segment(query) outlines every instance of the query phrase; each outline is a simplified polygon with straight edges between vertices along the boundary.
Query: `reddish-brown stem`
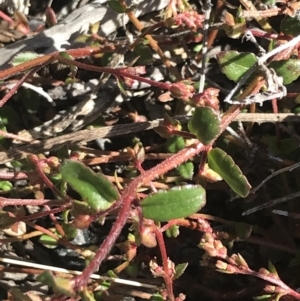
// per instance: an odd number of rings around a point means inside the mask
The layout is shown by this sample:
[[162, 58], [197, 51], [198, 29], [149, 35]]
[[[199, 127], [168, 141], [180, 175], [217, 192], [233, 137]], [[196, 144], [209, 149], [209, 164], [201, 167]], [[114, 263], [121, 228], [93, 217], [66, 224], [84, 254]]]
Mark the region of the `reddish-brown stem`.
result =
[[201, 157], [200, 161], [198, 174], [201, 175], [203, 172], [205, 168], [205, 164], [207, 160], [207, 151], [201, 153]]
[[[60, 52], [59, 51], [51, 54], [41, 56], [26, 62], [10, 68], [0, 71], [0, 81], [11, 77], [31, 69], [35, 67], [46, 65], [54, 62], [57, 58], [57, 56]], [[111, 52], [116, 51], [119, 47], [112, 45], [97, 47], [90, 47], [82, 48], [67, 50], [66, 52], [71, 55], [74, 59], [79, 58], [90, 56], [95, 54]]]
[[[161, 228], [161, 232], [163, 232], [173, 226], [180, 226], [191, 229], [192, 230], [196, 230], [202, 232], [209, 233], [213, 233], [213, 231], [209, 224], [206, 220], [202, 218], [198, 218], [197, 221], [195, 221], [187, 219], [175, 219], [170, 221], [165, 225]], [[201, 222], [204, 221], [206, 222]]]
[[57, 243], [58, 243], [66, 247], [76, 251], [76, 252], [81, 253], [81, 252], [80, 248], [77, 247], [68, 241], [69, 240], [62, 239], [47, 229], [44, 228], [29, 221], [26, 221], [26, 224], [31, 227], [38, 231], [39, 231], [51, 237], [57, 241]]
[[[144, 168], [142, 166], [142, 162], [138, 160], [136, 162], [136, 166], [138, 170], [139, 170], [141, 174], [144, 174], [145, 172]], [[151, 187], [152, 192], [157, 192], [157, 190], [153, 182], [152, 181], [149, 183], [150, 189]]]
[[42, 65], [40, 66], [35, 67], [22, 77], [13, 87], [0, 101], [0, 107], [2, 107], [16, 92], [23, 83], [35, 73], [44, 65]]
[[1, 10], [0, 11], [0, 18], [1, 18], [6, 21], [12, 25], [15, 25], [15, 23], [12, 18], [11, 18], [7, 15]]
[[164, 275], [163, 277], [165, 282], [168, 295], [168, 300], [173, 301], [174, 301], [173, 286], [172, 278], [170, 277], [169, 266], [168, 262], [169, 262], [166, 249], [162, 232], [155, 226], [154, 228], [155, 234], [161, 254], [163, 267], [164, 271]]
[[[149, 170], [132, 181], [124, 191], [120, 199], [123, 204], [119, 212], [116, 220], [106, 238], [87, 267], [80, 276], [75, 278], [74, 288], [79, 289], [86, 284], [92, 273], [97, 270], [99, 266], [105, 258], [112, 248], [116, 240], [120, 234], [127, 220], [131, 206], [131, 203], [135, 197], [137, 189], [141, 185], [146, 184], [163, 174], [174, 168], [174, 166], [178, 166], [190, 159], [199, 153], [204, 149], [204, 145], [199, 142], [191, 146], [182, 150], [173, 156], [165, 160], [161, 163]], [[222, 120], [221, 130], [219, 134], [221, 134], [225, 129], [240, 112], [240, 106], [232, 106], [223, 117]], [[213, 144], [215, 140], [210, 143]]]
[[196, 139], [196, 136], [193, 134], [189, 132], [175, 130], [171, 130], [171, 135], [176, 135], [189, 139]]
[[253, 36], [257, 37], [262, 38], [273, 40], [273, 39], [278, 40], [284, 40], [288, 41], [292, 39], [291, 38], [290, 36], [281, 35], [274, 33], [269, 33], [264, 31], [260, 29], [254, 28], [250, 28], [246, 30], [249, 30], [253, 35]]
[[10, 206], [23, 206], [27, 205], [36, 206], [46, 205], [51, 206], [57, 206], [62, 205], [62, 201], [57, 200], [39, 199], [8, 199], [1, 197], [0, 198], [0, 209], [1, 207]]
[[75, 289], [79, 289], [83, 286], [85, 286], [92, 273], [97, 270], [99, 266], [105, 258], [112, 248], [127, 220], [128, 215], [131, 207], [131, 203], [135, 197], [137, 186], [138, 188], [139, 182], [135, 179], [127, 188], [120, 200], [123, 204], [120, 210], [116, 221], [113, 225], [109, 233], [96, 253], [94, 257], [86, 268], [81, 275], [75, 278]]
[[50, 211], [44, 212], [40, 212], [23, 217], [19, 220], [22, 221], [33, 220], [41, 218], [45, 216], [47, 216], [51, 213], [54, 214], [65, 211], [65, 210], [70, 209], [71, 205], [71, 204], [70, 200], [63, 205], [57, 208], [51, 209]]
[[165, 83], [161, 82], [157, 82], [150, 79], [144, 78], [126, 71], [129, 68], [118, 68], [116, 69], [108, 67], [99, 67], [91, 65], [86, 64], [68, 59], [64, 57], [57, 55], [56, 58], [59, 61], [63, 63], [75, 66], [86, 70], [98, 72], [102, 72], [112, 74], [118, 77], [125, 77], [142, 82], [146, 83], [151, 85], [165, 90], [169, 90], [171, 86], [170, 84]]
[[96, 253], [94, 257], [88, 266], [83, 272], [82, 274], [75, 279], [75, 286], [78, 290], [81, 286], [85, 285], [91, 275], [99, 266], [105, 258], [112, 248], [116, 240], [120, 234], [125, 224], [131, 207], [131, 203], [135, 197], [138, 187], [142, 184], [148, 183], [156, 178], [160, 175], [165, 173], [174, 167], [179, 165], [191, 158], [200, 152], [203, 148], [203, 144], [198, 143], [191, 147], [184, 149], [175, 155], [167, 159], [158, 165], [138, 177], [130, 183], [124, 191], [121, 200], [123, 204], [120, 210], [118, 216], [109, 233], [104, 241]]
[[[59, 237], [52, 232], [47, 229], [45, 229], [45, 228], [35, 224], [29, 221], [25, 221], [26, 224], [34, 229], [43, 233], [51, 237], [57, 241], [59, 241]], [[22, 221], [24, 221], [23, 218]]]
[[61, 193], [53, 184], [48, 178], [43, 171], [41, 166], [41, 162], [38, 158], [38, 157], [34, 155], [30, 155], [29, 157], [28, 155], [29, 160], [35, 165], [37, 172], [38, 173], [40, 177], [43, 181], [56, 195], [61, 196]]
[[[49, 214], [49, 215], [57, 231], [63, 238], [67, 236], [66, 235], [65, 232], [61, 226], [58, 222], [54, 214], [52, 213]], [[48, 205], [44, 205], [45, 209], [49, 212], [51, 212], [51, 210], [49, 206]]]
[[270, 273], [266, 275], [266, 274], [254, 271], [248, 268], [240, 267], [236, 265], [230, 264], [229, 264], [235, 271], [235, 273], [239, 274], [250, 275], [259, 278], [272, 284], [279, 287], [284, 290], [286, 294], [290, 295], [296, 298], [296, 299], [300, 299], [300, 293], [297, 292], [285, 284], [281, 279], [274, 277], [274, 275]]

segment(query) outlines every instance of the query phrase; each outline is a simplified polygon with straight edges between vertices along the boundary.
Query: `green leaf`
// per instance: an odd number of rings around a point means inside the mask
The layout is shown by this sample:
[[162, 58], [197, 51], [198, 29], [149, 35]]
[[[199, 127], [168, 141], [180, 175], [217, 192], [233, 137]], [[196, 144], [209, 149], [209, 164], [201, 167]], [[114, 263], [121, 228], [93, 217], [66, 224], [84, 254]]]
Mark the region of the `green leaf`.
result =
[[[4, 132], [8, 132], [7, 131], [6, 125], [5, 127], [4, 125], [0, 123], [0, 130]], [[4, 142], [6, 138], [4, 136], [0, 135], [0, 141], [2, 141], [3, 140]]]
[[299, 35], [300, 29], [300, 21], [298, 17], [291, 17], [287, 15], [282, 19], [280, 27], [281, 28], [281, 32], [286, 35], [290, 35], [295, 37]]
[[116, 78], [118, 88], [119, 88], [121, 93], [125, 96], [128, 97], [126, 90], [122, 81], [118, 78]]
[[274, 69], [277, 75], [283, 77], [283, 84], [286, 85], [291, 83], [297, 79], [300, 75], [300, 59], [288, 59], [290, 60], [275, 61], [271, 63], [270, 63], [269, 67]]
[[[176, 153], [184, 148], [185, 148], [186, 144], [184, 138], [180, 136], [172, 136], [167, 139], [166, 143], [166, 147], [167, 151], [172, 153]], [[192, 162], [186, 162], [177, 167], [177, 169], [181, 177], [185, 179], [192, 179], [194, 171], [194, 166]]]
[[208, 107], [197, 107], [194, 112], [188, 124], [189, 129], [192, 134], [196, 135], [200, 142], [207, 146], [220, 132], [221, 121], [219, 113], [215, 112], [212, 108]]
[[254, 66], [257, 61], [257, 60], [256, 56], [252, 53], [242, 53], [235, 51], [226, 51], [219, 53], [217, 56], [217, 60], [222, 72], [226, 75], [228, 79], [238, 82], [247, 71], [253, 66]]
[[194, 170], [194, 164], [191, 162], [185, 162], [177, 167], [179, 174], [183, 179], [186, 179], [191, 180], [193, 178]]
[[107, 3], [111, 9], [115, 11], [117, 13], [124, 13], [126, 12], [124, 8], [120, 3], [118, 0], [110, 0], [108, 1], [107, 2]]
[[37, 277], [37, 280], [44, 284], [51, 286], [54, 292], [63, 295], [70, 297], [74, 296], [75, 294], [73, 287], [73, 282], [69, 280], [71, 279], [55, 276], [51, 273], [51, 272], [47, 271]]
[[23, 63], [27, 62], [34, 59], [38, 58], [40, 55], [34, 52], [26, 51], [27, 52], [22, 52], [13, 57], [12, 61], [9, 63], [13, 66], [16, 66]]
[[64, 223], [66, 222], [62, 223], [62, 227], [69, 241], [74, 240], [78, 232], [78, 228], [77, 230], [72, 224], [68, 223]]
[[5, 191], [9, 191], [13, 189], [13, 186], [11, 182], [7, 181], [0, 181], [0, 190]]
[[87, 287], [84, 287], [82, 291], [81, 290], [80, 295], [83, 301], [96, 301], [96, 300], [93, 293], [90, 291], [89, 291]]
[[77, 161], [65, 160], [62, 165], [61, 168], [62, 179], [68, 183], [76, 192], [80, 194], [84, 201], [86, 201], [90, 207], [98, 211], [102, 211], [110, 208], [114, 201], [118, 200], [118, 193], [114, 186], [111, 183], [104, 175], [94, 173], [91, 169], [87, 167], [83, 164]]
[[185, 141], [183, 137], [179, 136], [172, 136], [168, 138], [166, 142], [166, 148], [168, 152], [175, 153], [179, 152], [181, 150], [186, 147]]
[[176, 225], [172, 225], [174, 226], [169, 227], [165, 232], [167, 236], [168, 237], [172, 237], [176, 238], [180, 233], [179, 228], [180, 227]]
[[278, 273], [275, 267], [271, 261], [269, 259], [268, 264], [268, 269], [270, 272], [278, 277]]
[[256, 301], [262, 301], [264, 300], [269, 301], [272, 296], [271, 294], [268, 294], [264, 295], [253, 297], [253, 300]]
[[188, 263], [183, 263], [176, 265], [175, 270], [175, 274], [174, 279], [178, 279], [184, 272], [186, 269], [188, 265]]
[[150, 299], [150, 301], [164, 301], [165, 299], [163, 296], [157, 293], [156, 293], [152, 295]]
[[206, 201], [206, 192], [202, 186], [192, 185], [188, 185], [180, 187], [176, 187], [167, 191], [161, 191], [154, 194], [150, 196], [145, 198], [141, 203], [142, 212], [144, 217], [156, 221], [168, 221], [173, 219], [186, 217], [198, 211], [205, 205]]
[[58, 244], [57, 240], [50, 236], [46, 235], [41, 235], [39, 239], [39, 242], [45, 246], [46, 248], [51, 249], [55, 249], [58, 245]]
[[222, 150], [218, 148], [213, 148], [208, 154], [208, 161], [209, 167], [220, 175], [227, 183], [235, 193], [242, 197], [246, 197], [249, 193], [251, 186], [248, 182], [246, 178], [242, 173], [240, 169], [234, 162], [232, 158], [226, 153]]
[[7, 126], [7, 125], [11, 125], [10, 126], [15, 124], [20, 123], [20, 118], [13, 107], [9, 105], [5, 104], [5, 106], [1, 107], [0, 110], [0, 117], [1, 123], [2, 123]]
[[91, 208], [87, 203], [82, 201], [74, 200], [73, 203], [72, 213], [75, 217], [79, 215], [91, 215], [97, 212], [97, 211]]
[[146, 45], [143, 43], [139, 43], [135, 48], [132, 54], [135, 57], [139, 57], [136, 63], [138, 65], [148, 65], [152, 63], [153, 61], [153, 56], [150, 50], [148, 45]]

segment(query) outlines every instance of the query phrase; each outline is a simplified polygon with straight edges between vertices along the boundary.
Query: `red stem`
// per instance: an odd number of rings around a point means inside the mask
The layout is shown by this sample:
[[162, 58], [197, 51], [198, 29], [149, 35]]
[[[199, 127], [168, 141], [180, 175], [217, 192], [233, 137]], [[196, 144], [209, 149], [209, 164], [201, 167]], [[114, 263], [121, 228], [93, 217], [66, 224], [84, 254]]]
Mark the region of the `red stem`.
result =
[[75, 66], [79, 68], [91, 71], [98, 72], [102, 72], [112, 74], [118, 77], [125, 77], [142, 82], [144, 82], [152, 86], [154, 86], [165, 90], [169, 90], [171, 86], [170, 84], [165, 83], [161, 82], [157, 82], [150, 79], [144, 78], [126, 71], [128, 69], [126, 68], [120, 68], [100, 67], [94, 66], [68, 59], [57, 54], [55, 57], [57, 60], [66, 64]]
[[0, 107], [2, 107], [17, 91], [22, 84], [35, 73], [41, 68], [44, 66], [42, 65], [36, 67], [31, 70], [20, 79], [13, 87], [0, 101]]
[[168, 299], [171, 301], [174, 301], [173, 286], [172, 279], [170, 276], [169, 267], [168, 262], [169, 262], [166, 249], [162, 232], [155, 226], [154, 228], [156, 237], [159, 247], [162, 259], [163, 266], [164, 272], [164, 277], [163, 277], [165, 282], [168, 295]]
[[275, 278], [273, 274], [266, 275], [262, 273], [254, 271], [248, 268], [249, 269], [243, 269], [234, 265], [230, 264], [236, 271], [236, 273], [240, 274], [249, 275], [259, 278], [275, 285], [285, 290], [286, 294], [290, 295], [296, 298], [296, 299], [300, 299], [300, 293], [297, 292], [285, 284], [281, 279], [277, 278]]
[[54, 206], [60, 206], [62, 203], [62, 201], [56, 200], [58, 201], [53, 200], [43, 199], [8, 199], [0, 197], [0, 209], [1, 207], [10, 206], [22, 206], [26, 205], [37, 206], [43, 205]]
[[[116, 240], [120, 234], [127, 220], [131, 206], [131, 203], [135, 197], [137, 189], [141, 185], [146, 184], [163, 174], [174, 168], [174, 166], [178, 166], [201, 152], [205, 147], [202, 143], [198, 142], [191, 146], [182, 150], [144, 173], [131, 182], [124, 191], [120, 199], [123, 204], [118, 214], [116, 221], [113, 225], [109, 233], [97, 251], [94, 257], [87, 267], [80, 276], [77, 276], [74, 281], [74, 290], [79, 289], [87, 283], [91, 275], [95, 272], [111, 250]], [[240, 112], [240, 106], [232, 106], [223, 117], [219, 136], [231, 122]], [[217, 137], [211, 142], [212, 145]]]
[[43, 171], [41, 166], [41, 162], [38, 158], [38, 157], [34, 155], [30, 155], [29, 157], [28, 155], [29, 160], [35, 165], [37, 172], [38, 173], [40, 177], [47, 186], [55, 193], [59, 196], [61, 196], [61, 193], [48, 178]]
[[[42, 66], [53, 63], [57, 60], [57, 56], [60, 52], [59, 51], [46, 55], [41, 56], [26, 62], [10, 68], [0, 71], [0, 80], [6, 79], [35, 67]], [[92, 47], [88, 47], [75, 49], [71, 49], [66, 52], [74, 58], [74, 59], [79, 58], [87, 57], [95, 54], [112, 52], [117, 50], [117, 47], [113, 45], [107, 45], [109, 46]]]

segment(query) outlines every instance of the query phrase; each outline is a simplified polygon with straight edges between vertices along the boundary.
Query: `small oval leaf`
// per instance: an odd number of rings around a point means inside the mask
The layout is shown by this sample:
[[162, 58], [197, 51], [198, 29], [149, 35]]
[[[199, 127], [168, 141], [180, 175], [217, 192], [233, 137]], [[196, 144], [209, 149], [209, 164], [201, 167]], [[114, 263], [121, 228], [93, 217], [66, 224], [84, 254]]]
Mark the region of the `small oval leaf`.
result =
[[34, 52], [28, 51], [24, 52], [22, 52], [17, 54], [17, 55], [13, 57], [12, 61], [9, 63], [13, 66], [16, 66], [20, 64], [24, 63], [31, 60], [35, 59], [40, 56], [40, 55]]
[[126, 11], [119, 1], [117, 0], [111, 0], [107, 1], [107, 3], [112, 10], [113, 10], [117, 13], [125, 13]]
[[251, 186], [244, 175], [242, 173], [240, 169], [233, 160], [227, 153], [222, 150], [218, 148], [213, 148], [208, 154], [208, 163], [210, 168], [216, 172], [222, 177], [235, 193], [242, 197], [246, 197], [249, 193]]
[[92, 208], [98, 211], [102, 211], [108, 209], [118, 198], [118, 193], [116, 189], [106, 177], [101, 174], [97, 174], [83, 164], [79, 162], [70, 160], [65, 160], [62, 165], [61, 168], [62, 179], [70, 185], [88, 204]]
[[283, 34], [288, 35], [295, 37], [299, 35], [300, 27], [300, 21], [298, 16], [294, 17], [289, 17], [291, 16], [286, 15], [281, 22], [281, 23], [280, 27]]
[[189, 161], [190, 162], [186, 162], [178, 166], [177, 169], [180, 176], [184, 179], [191, 180], [193, 178], [194, 172], [194, 165], [193, 163]]
[[166, 142], [166, 147], [167, 151], [172, 153], [176, 153], [186, 147], [186, 144], [184, 138], [180, 136], [172, 136], [168, 138]]
[[39, 242], [45, 246], [46, 248], [50, 249], [54, 249], [58, 246], [58, 242], [54, 238], [47, 235], [41, 235], [39, 239]]
[[238, 82], [242, 77], [257, 61], [257, 60], [256, 56], [252, 53], [242, 53], [235, 51], [226, 51], [219, 53], [217, 56], [217, 60], [221, 70], [226, 76], [227, 78], [236, 82]]
[[283, 79], [283, 84], [286, 85], [291, 83], [296, 80], [297, 80], [300, 75], [300, 59], [290, 59], [286, 60], [276, 61], [270, 63], [269, 67], [274, 69], [277, 75], [282, 77]]
[[184, 272], [188, 266], [188, 262], [184, 263], [183, 263], [176, 265], [175, 270], [175, 274], [174, 279], [178, 279]]
[[171, 189], [167, 191], [161, 191], [154, 194], [150, 196], [145, 198], [141, 203], [142, 212], [144, 217], [152, 220], [161, 222], [168, 221], [173, 219], [186, 217], [198, 211], [205, 205], [206, 201], [206, 194], [205, 190], [202, 186], [192, 185], [185, 185], [187, 186], [178, 187]]
[[191, 133], [197, 136], [198, 140], [205, 145], [207, 145], [219, 134], [221, 121], [220, 116], [215, 110], [209, 107], [197, 107], [194, 112], [188, 124], [188, 127]]
[[[172, 136], [167, 139], [166, 143], [166, 147], [167, 151], [172, 153], [176, 153], [186, 147], [186, 144], [184, 138], [180, 136]], [[177, 169], [181, 177], [185, 179], [192, 179], [194, 171], [194, 166], [192, 162], [188, 161], [178, 166]]]

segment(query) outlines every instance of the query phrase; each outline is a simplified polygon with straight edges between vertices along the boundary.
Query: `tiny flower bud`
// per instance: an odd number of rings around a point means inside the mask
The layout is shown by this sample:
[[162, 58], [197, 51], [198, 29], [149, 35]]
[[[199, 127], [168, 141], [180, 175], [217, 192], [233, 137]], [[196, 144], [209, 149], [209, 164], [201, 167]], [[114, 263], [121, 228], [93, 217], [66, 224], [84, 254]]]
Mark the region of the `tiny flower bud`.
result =
[[72, 223], [73, 226], [78, 229], [87, 229], [92, 221], [90, 215], [87, 215], [83, 214], [81, 215], [77, 215], [74, 219]]
[[263, 268], [260, 268], [259, 270], [259, 274], [264, 275], [269, 275], [270, 273], [267, 269]]
[[195, 91], [194, 87], [191, 85], [186, 84], [182, 82], [180, 82], [178, 83], [172, 84], [170, 88], [170, 91], [173, 97], [178, 98], [179, 98], [185, 101], [189, 101], [193, 96]]
[[219, 259], [216, 263], [216, 268], [220, 270], [227, 270], [228, 263], [227, 265], [227, 263], [220, 260]]

